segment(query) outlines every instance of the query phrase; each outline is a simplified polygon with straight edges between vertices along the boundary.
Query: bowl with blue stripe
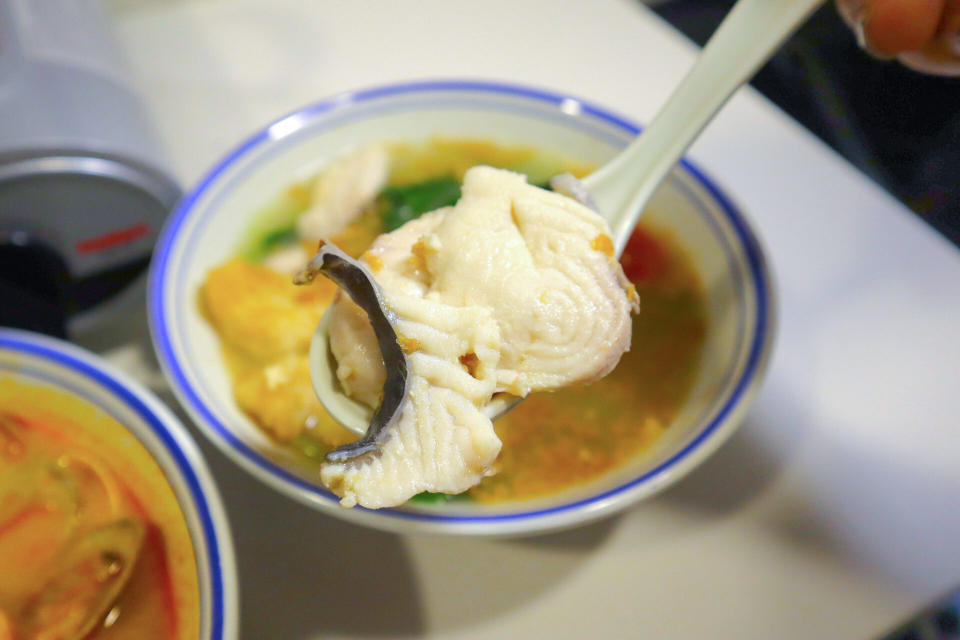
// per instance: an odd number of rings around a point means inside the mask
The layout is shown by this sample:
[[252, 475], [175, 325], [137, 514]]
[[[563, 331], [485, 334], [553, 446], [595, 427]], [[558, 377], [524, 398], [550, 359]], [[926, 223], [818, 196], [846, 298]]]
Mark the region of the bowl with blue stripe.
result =
[[236, 404], [218, 338], [196, 303], [207, 272], [236, 254], [259, 208], [297, 179], [315, 172], [345, 148], [375, 141], [419, 142], [436, 137], [471, 138], [562, 153], [588, 165], [600, 166], [624, 148], [641, 130], [632, 121], [579, 97], [531, 87], [483, 81], [443, 80], [389, 85], [337, 95], [280, 118], [242, 142], [213, 167], [187, 195], [167, 223], [154, 254], [149, 287], [149, 315], [154, 344], [164, 372], [182, 405], [212, 442], [241, 467], [271, 487], [311, 507], [368, 526], [404, 533], [422, 532], [488, 536], [532, 534], [582, 524], [613, 513], [654, 494], [682, 477], [718, 448], [739, 424], [757, 393], [773, 343], [775, 309], [770, 270], [756, 233], [746, 216], [704, 171], [684, 160], [660, 187], [646, 215], [683, 242], [705, 287], [708, 327], [696, 380], [686, 402], [654, 447], [596, 480], [540, 498], [489, 505], [458, 501], [435, 505], [414, 503], [391, 509], [341, 508], [337, 497], [320, 484], [317, 466], [304, 465], [264, 434]]
[[[188, 635], [206, 640], [235, 640], [238, 636], [238, 590], [233, 545], [228, 522], [217, 487], [197, 445], [177, 417], [151, 392], [95, 355], [72, 344], [30, 332], [0, 328], [0, 378], [31, 388], [49, 389], [91, 407], [94, 415], [105, 415], [134, 437], [156, 463], [174, 495], [185, 522], [193, 551], [199, 595], [199, 635]], [[2, 407], [4, 415], [18, 414], [18, 406]]]

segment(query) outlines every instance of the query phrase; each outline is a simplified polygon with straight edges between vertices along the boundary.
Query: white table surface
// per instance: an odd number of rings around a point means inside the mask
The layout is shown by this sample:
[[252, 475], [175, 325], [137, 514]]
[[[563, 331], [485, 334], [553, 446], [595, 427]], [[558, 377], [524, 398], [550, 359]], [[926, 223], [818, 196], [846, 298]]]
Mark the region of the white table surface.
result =
[[[737, 95], [696, 144], [690, 154], [734, 196], [757, 224], [775, 266], [781, 313], [778, 344], [763, 392], [742, 428], [713, 458], [668, 492], [617, 517], [571, 532], [518, 541], [409, 538], [369, 531], [307, 510], [253, 481], [204, 442], [232, 518], [241, 580], [243, 638], [260, 640], [378, 637], [492, 638], [870, 638], [960, 580], [960, 254], [913, 215], [752, 90]], [[643, 121], [649, 120], [694, 57], [695, 48], [636, 2], [624, 0], [548, 1], [516, 0], [396, 2], [295, 0], [112, 0], [106, 4], [137, 84], [157, 124], [177, 176], [188, 185], [239, 139], [277, 116], [335, 91], [400, 80], [456, 76], [521, 81], [583, 96]], [[96, 345], [108, 358], [150, 383], [173, 404], [152, 359], [142, 319], [136, 316], [112, 339]]]

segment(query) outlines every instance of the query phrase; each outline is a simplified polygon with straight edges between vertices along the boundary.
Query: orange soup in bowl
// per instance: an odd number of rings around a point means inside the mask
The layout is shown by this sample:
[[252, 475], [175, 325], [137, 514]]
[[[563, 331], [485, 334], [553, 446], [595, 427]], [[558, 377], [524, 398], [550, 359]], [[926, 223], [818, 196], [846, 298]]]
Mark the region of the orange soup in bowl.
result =
[[0, 640], [193, 640], [199, 636], [199, 589], [195, 555], [183, 513], [162, 471], [140, 442], [109, 415], [82, 399], [49, 387], [25, 383], [9, 376], [0, 376]]

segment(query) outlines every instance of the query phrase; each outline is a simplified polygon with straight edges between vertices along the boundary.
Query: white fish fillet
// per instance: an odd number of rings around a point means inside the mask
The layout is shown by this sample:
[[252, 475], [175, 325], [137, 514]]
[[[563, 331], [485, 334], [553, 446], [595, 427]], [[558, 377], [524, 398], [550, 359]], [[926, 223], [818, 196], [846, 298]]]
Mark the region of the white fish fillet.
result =
[[[375, 508], [399, 505], [420, 491], [459, 493], [478, 483], [495, 460], [501, 444], [482, 408], [496, 392], [505, 391], [518, 395], [593, 380], [610, 372], [630, 345], [630, 313], [637, 308], [636, 296], [614, 258], [607, 223], [592, 210], [566, 197], [528, 185], [521, 174], [477, 166], [466, 173], [461, 199], [455, 206], [435, 211], [378, 238], [365, 257], [398, 321], [396, 327], [410, 363], [411, 392], [381, 450], [344, 462], [323, 464], [321, 480], [341, 497], [342, 505]], [[333, 306], [330, 338], [341, 381], [347, 390], [373, 407], [385, 374], [375, 340], [362, 312], [342, 295]]]
[[312, 188], [311, 207], [297, 218], [297, 230], [300, 237], [307, 240], [316, 241], [326, 239], [340, 231], [360, 215], [364, 208], [374, 200], [387, 181], [389, 172], [389, 155], [381, 145], [369, 144], [334, 160], [316, 180]]

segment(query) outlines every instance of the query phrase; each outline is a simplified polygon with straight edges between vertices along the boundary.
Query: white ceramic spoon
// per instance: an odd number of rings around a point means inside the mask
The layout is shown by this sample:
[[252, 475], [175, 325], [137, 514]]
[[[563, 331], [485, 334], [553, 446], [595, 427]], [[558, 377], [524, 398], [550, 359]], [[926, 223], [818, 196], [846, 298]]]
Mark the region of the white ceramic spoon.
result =
[[[621, 254], [646, 204], [660, 183], [702, 129], [735, 91], [752, 76], [780, 45], [824, 0], [739, 0], [716, 31], [693, 66], [647, 128], [622, 152], [606, 165], [582, 181], [601, 215], [609, 221], [617, 257]], [[336, 365], [328, 346], [329, 314], [324, 314], [313, 337], [309, 357], [312, 382], [318, 397], [333, 417], [346, 427], [358, 433], [368, 432], [366, 440], [372, 440], [371, 409], [343, 394], [335, 375]], [[485, 408], [485, 413], [493, 419], [499, 418], [522, 399], [499, 393]]]

